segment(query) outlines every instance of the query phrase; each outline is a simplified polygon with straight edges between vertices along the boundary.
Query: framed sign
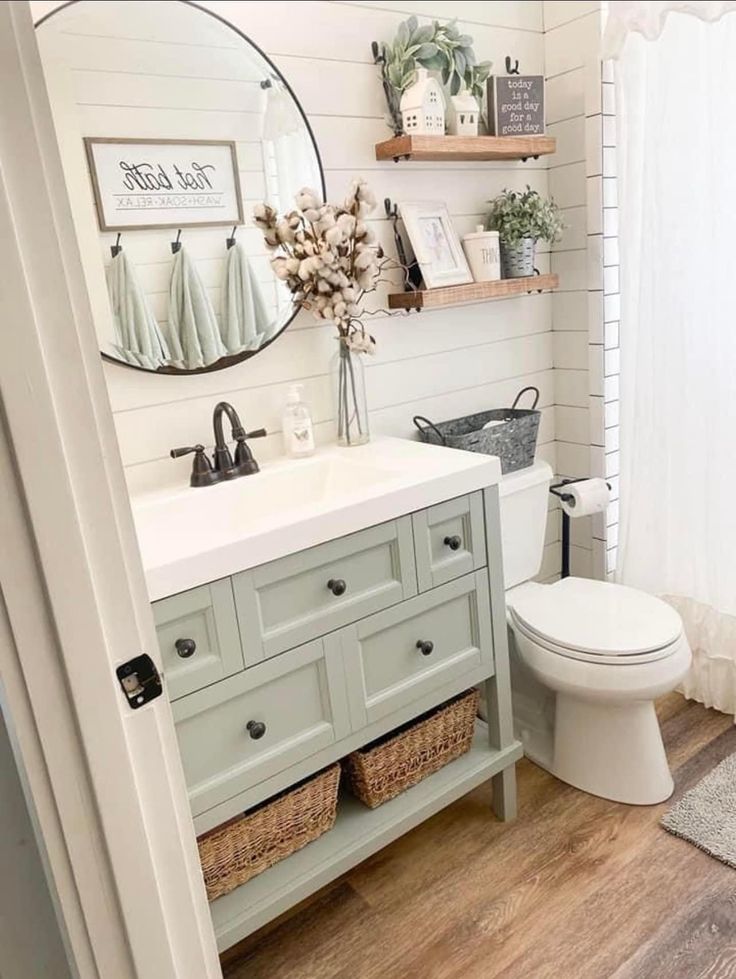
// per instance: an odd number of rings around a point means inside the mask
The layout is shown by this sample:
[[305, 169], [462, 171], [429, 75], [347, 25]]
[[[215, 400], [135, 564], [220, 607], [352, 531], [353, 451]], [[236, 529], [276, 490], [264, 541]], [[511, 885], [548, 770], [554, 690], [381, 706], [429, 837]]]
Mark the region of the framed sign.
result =
[[235, 145], [232, 141], [126, 139], [87, 137], [84, 141], [92, 181], [100, 231], [126, 231], [144, 228], [178, 228], [205, 225], [234, 225], [243, 223], [243, 211]]
[[505, 76], [491, 76], [487, 83], [488, 119], [490, 134], [496, 136], [520, 136], [543, 135], [545, 131], [544, 86], [544, 76], [529, 76], [513, 74]]

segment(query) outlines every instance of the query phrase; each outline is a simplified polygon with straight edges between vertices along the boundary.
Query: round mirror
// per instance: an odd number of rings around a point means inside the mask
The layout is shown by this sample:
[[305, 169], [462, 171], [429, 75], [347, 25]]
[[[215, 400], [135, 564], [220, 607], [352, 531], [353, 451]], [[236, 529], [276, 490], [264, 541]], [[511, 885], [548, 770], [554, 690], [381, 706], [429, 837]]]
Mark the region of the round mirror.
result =
[[303, 186], [325, 190], [317, 146], [300, 104], [273, 64], [245, 35], [215, 14], [183, 0], [78, 0], [59, 7], [37, 24], [37, 35], [91, 303], [103, 357], [131, 367], [160, 373], [185, 374], [218, 370], [255, 355], [282, 333], [297, 313], [286, 285], [274, 276], [263, 238], [252, 219], [253, 205], [265, 201], [281, 212], [292, 207], [294, 196]]

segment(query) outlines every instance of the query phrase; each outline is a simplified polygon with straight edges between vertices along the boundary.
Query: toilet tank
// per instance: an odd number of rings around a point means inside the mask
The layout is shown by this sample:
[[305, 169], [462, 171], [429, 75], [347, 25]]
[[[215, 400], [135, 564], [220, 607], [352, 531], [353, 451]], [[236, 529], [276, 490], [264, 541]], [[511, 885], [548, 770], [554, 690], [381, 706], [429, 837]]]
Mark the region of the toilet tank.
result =
[[505, 585], [508, 589], [531, 579], [539, 573], [543, 554], [548, 508], [548, 490], [552, 477], [552, 470], [548, 463], [539, 461], [530, 467], [503, 476], [499, 484], [500, 517]]

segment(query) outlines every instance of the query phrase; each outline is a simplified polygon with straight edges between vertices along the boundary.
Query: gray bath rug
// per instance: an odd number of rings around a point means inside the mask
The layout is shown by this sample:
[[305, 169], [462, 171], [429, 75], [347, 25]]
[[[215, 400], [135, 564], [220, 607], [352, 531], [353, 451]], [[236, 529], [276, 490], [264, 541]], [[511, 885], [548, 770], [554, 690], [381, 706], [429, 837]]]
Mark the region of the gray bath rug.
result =
[[736, 753], [722, 762], [667, 812], [661, 821], [661, 825], [669, 832], [691, 843], [736, 870]]

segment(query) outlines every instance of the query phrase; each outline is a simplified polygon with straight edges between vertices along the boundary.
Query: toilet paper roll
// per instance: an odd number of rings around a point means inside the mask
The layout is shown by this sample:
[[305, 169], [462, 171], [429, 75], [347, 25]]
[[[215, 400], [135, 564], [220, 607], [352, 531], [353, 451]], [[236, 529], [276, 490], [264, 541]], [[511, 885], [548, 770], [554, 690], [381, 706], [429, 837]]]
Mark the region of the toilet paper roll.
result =
[[601, 512], [606, 509], [610, 501], [610, 492], [606, 481], [601, 478], [592, 478], [565, 485], [564, 492], [573, 498], [568, 501], [562, 500], [561, 504], [564, 511], [571, 517], [579, 517]]

